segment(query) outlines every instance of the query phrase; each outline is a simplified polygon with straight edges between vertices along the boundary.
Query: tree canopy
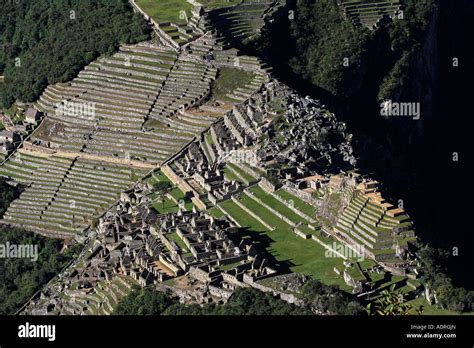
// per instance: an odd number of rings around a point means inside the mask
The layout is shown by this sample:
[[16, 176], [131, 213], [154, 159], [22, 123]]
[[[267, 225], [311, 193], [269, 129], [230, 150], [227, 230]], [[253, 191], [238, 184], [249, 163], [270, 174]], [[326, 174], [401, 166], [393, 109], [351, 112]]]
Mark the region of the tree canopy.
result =
[[165, 294], [148, 287], [148, 288], [135, 289], [127, 296], [120, 300], [115, 309], [113, 314], [122, 315], [296, 315], [309, 314], [308, 311], [252, 288], [245, 288], [237, 289], [227, 303], [223, 305], [208, 304], [204, 305], [189, 305], [181, 304], [176, 298], [172, 298]]
[[430, 290], [434, 290], [438, 304], [442, 308], [457, 312], [472, 312], [474, 309], [474, 291], [468, 291], [463, 288], [454, 286], [452, 280], [447, 274], [447, 262], [449, 254], [441, 249], [436, 249], [428, 246], [424, 246], [418, 250], [417, 255], [421, 264], [421, 268], [423, 272], [422, 281]]
[[5, 179], [0, 178], [0, 216], [1, 218], [4, 214], [10, 203], [19, 196], [20, 192], [20, 188], [19, 186], [15, 187], [9, 185], [5, 180]]
[[433, 13], [436, 9], [435, 0], [402, 0], [404, 19], [383, 22], [378, 30], [372, 31], [364, 27], [355, 27], [349, 20], [344, 18], [343, 11], [334, 0], [313, 1], [309, 0], [298, 0], [295, 11], [295, 20], [290, 21], [290, 44], [292, 44], [293, 57], [289, 63], [294, 71], [313, 84], [324, 89], [339, 98], [348, 99], [364, 89], [367, 82], [378, 84], [378, 95], [374, 96], [380, 100], [399, 97], [409, 81], [417, 78], [413, 67], [413, 61], [422, 50], [422, 43]]
[[60, 253], [62, 241], [48, 238], [29, 232], [20, 229], [8, 227], [0, 227], [0, 244], [5, 246], [10, 245], [37, 245], [38, 254], [38, 258], [34, 261], [28, 258], [0, 258], [0, 314], [5, 315], [13, 314], [38, 290], [51, 279], [68, 263], [75, 257], [81, 246], [77, 244]]
[[117, 50], [120, 43], [134, 43], [145, 40], [149, 37], [149, 30], [143, 17], [133, 12], [130, 4], [125, 0], [34, 0], [19, 0], [17, 1], [4, 1], [0, 13], [0, 75], [4, 75], [6, 82], [0, 84], [0, 104], [7, 108], [16, 100], [31, 102], [37, 99], [47, 85], [70, 80], [86, 65], [99, 56], [105, 54], [111, 54]]
[[323, 312], [344, 315], [360, 315], [366, 313], [360, 303], [340, 291], [337, 287], [327, 286], [315, 280], [310, 280], [302, 287], [302, 298], [303, 302], [301, 306], [290, 304], [269, 294], [253, 288], [241, 288], [237, 289], [226, 304], [220, 305], [213, 304], [197, 305], [187, 305], [179, 303], [178, 299], [170, 297], [164, 293], [157, 291], [150, 287], [133, 289], [131, 293], [120, 300], [115, 309], [113, 314], [122, 315], [221, 315], [225, 316], [260, 315], [308, 315]]

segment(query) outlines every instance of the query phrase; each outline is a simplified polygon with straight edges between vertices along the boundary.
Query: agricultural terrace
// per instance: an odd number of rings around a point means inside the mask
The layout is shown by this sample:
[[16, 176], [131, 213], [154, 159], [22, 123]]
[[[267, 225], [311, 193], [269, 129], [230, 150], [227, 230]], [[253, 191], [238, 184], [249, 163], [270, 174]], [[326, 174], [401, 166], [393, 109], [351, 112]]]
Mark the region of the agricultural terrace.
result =
[[267, 209], [246, 195], [242, 195], [239, 200], [245, 207], [249, 209], [267, 224], [274, 227], [272, 231], [231, 200], [226, 201], [219, 204], [223, 211], [241, 226], [243, 230], [242, 234], [243, 238], [251, 238], [255, 243], [258, 248], [264, 250], [268, 253], [268, 257], [272, 258], [271, 262], [284, 271], [286, 269], [296, 272], [305, 274], [326, 284], [337, 285], [348, 292], [349, 288], [344, 282], [342, 278], [336, 276], [334, 272], [334, 267], [341, 265], [342, 259], [337, 257], [331, 258], [325, 257], [325, 248], [311, 239], [307, 240], [301, 238], [291, 232], [291, 226], [283, 221]]
[[212, 10], [220, 8], [228, 7], [237, 5], [243, 2], [241, 1], [243, 0], [201, 0], [200, 3], [204, 6], [206, 10]]
[[219, 72], [217, 78], [213, 84], [211, 91], [214, 97], [217, 99], [225, 98], [228, 94], [233, 92], [240, 87], [250, 85], [253, 79], [254, 74], [248, 72], [240, 69], [234, 68], [222, 68]]
[[192, 16], [191, 11], [193, 6], [185, 0], [135, 0], [136, 4], [151, 17], [154, 21], [158, 23], [167, 22], [171, 22], [177, 24], [186, 24], [186, 20], [184, 16], [182, 11], [185, 12], [188, 19]]

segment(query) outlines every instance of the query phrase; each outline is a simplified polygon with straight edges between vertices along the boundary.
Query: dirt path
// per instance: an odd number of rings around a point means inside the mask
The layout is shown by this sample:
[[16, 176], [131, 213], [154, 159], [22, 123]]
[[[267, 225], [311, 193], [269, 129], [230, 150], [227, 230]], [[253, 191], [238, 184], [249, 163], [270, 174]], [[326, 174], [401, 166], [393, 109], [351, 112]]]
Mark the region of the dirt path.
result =
[[118, 164], [125, 165], [138, 168], [151, 170], [157, 168], [159, 165], [148, 163], [141, 161], [133, 160], [129, 160], [121, 158], [115, 158], [108, 156], [102, 156], [98, 155], [88, 154], [77, 152], [70, 152], [47, 149], [43, 147], [25, 143], [23, 147], [18, 150], [19, 153], [31, 154], [37, 156], [44, 157], [55, 156], [74, 159], [76, 158], [94, 161], [99, 161], [114, 164]]

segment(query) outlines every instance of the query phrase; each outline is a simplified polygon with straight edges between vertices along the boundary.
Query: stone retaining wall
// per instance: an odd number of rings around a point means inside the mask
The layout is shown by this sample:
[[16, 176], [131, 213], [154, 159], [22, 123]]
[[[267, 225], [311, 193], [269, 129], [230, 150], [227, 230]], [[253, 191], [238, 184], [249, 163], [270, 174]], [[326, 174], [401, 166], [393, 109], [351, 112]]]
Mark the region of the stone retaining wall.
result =
[[282, 214], [265, 203], [253, 194], [247, 190], [244, 190], [244, 193], [249, 197], [264, 207], [279, 218], [288, 224], [293, 227], [296, 227], [296, 223], [295, 223]]
[[320, 206], [320, 201], [317, 200], [312, 197], [310, 193], [300, 190], [288, 183], [283, 184], [283, 189], [294, 195], [309, 204], [316, 207]]
[[129, 0], [133, 8], [144, 16], [146, 20], [151, 22], [155, 31], [159, 35], [161, 39], [167, 43], [172, 47], [176, 49], [180, 48], [179, 47], [179, 44], [174, 41], [171, 37], [160, 28], [158, 23], [157, 23], [144, 11], [136, 4], [135, 0]]
[[295, 213], [301, 217], [305, 219], [309, 222], [315, 224], [318, 222], [316, 221], [298, 209], [288, 204], [290, 203], [281, 197], [274, 193], [270, 194], [276, 199], [293, 211]]
[[235, 196], [232, 196], [231, 198], [233, 202], [255, 219], [262, 224], [262, 225], [270, 230], [274, 230], [274, 227], [268, 224], [257, 215], [240, 202]]
[[271, 293], [275, 296], [276, 296], [285, 301], [291, 304], [302, 305], [303, 301], [292, 294], [288, 294], [260, 284], [253, 282], [248, 284], [255, 288], [259, 290], [267, 293]]
[[264, 177], [262, 177], [258, 184], [261, 188], [267, 192], [272, 193], [278, 188], [274, 185]]

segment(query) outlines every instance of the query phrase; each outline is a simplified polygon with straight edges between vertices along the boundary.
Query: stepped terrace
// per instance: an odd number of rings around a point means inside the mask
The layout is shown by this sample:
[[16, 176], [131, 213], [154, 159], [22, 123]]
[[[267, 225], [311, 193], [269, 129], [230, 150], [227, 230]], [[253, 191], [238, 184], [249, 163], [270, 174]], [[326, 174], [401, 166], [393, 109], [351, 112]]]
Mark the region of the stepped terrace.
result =
[[382, 0], [342, 0], [341, 4], [348, 18], [352, 21], [354, 25], [362, 25], [370, 29], [377, 25], [378, 21], [385, 16], [393, 16], [396, 12], [400, 10], [400, 0], [392, 0], [386, 1]]

